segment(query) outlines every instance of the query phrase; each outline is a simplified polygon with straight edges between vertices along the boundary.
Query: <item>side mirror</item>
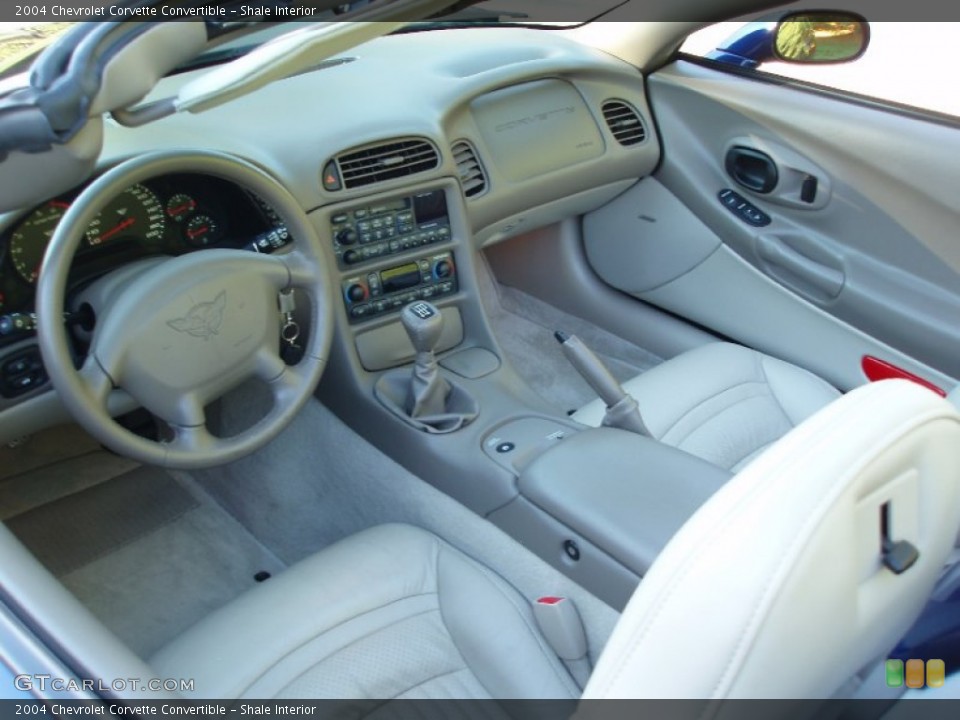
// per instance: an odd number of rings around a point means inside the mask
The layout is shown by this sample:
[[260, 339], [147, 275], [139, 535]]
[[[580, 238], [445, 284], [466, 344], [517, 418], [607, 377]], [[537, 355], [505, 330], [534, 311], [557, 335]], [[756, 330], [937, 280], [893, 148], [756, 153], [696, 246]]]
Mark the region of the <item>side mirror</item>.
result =
[[869, 25], [863, 17], [849, 12], [829, 12], [798, 12], [786, 16], [777, 24], [773, 40], [773, 48], [776, 59], [791, 63], [806, 64], [824, 64], [848, 62], [861, 56], [869, 44]]

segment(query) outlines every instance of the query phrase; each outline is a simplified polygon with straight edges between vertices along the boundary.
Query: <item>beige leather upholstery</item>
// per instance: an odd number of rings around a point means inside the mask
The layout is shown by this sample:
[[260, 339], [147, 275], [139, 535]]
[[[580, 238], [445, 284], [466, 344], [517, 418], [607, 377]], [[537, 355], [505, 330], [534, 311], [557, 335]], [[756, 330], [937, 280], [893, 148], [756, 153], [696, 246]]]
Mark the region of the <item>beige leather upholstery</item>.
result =
[[[858, 388], [803, 423], [726, 484], [692, 516], [657, 559], [623, 613], [585, 689], [586, 698], [831, 697], [849, 679], [885, 656], [922, 610], [953, 544], [960, 522], [960, 414], [949, 402], [918, 386], [896, 379]], [[319, 698], [574, 698], [579, 690], [537, 631], [528, 603], [502, 579], [429, 533], [404, 525], [386, 525], [362, 532], [312, 556], [207, 618], [152, 658], [157, 677], [194, 677], [196, 697]], [[917, 563], [898, 576], [881, 565], [880, 507], [889, 502], [893, 539], [911, 541], [920, 552]]]
[[[894, 379], [856, 389], [802, 424], [730, 481], [693, 516], [662, 552], [629, 602], [584, 692], [587, 698], [733, 698], [740, 697], [811, 698], [830, 697], [855, 673], [885, 656], [920, 613], [953, 546], [960, 523], [960, 416], [950, 403], [911, 383]], [[880, 565], [880, 507], [890, 502], [893, 539], [907, 539], [919, 549], [919, 561], [899, 576]]]
[[150, 662], [160, 677], [193, 677], [196, 698], [273, 698], [296, 699], [339, 698], [573, 698], [581, 691], [539, 634], [528, 603], [501, 578], [428, 532], [406, 525], [382, 525], [357, 534], [305, 560], [259, 586], [208, 617], [159, 652]]
[[[798, 367], [744, 347], [728, 343], [711, 343], [680, 355], [624, 383], [625, 390], [637, 399], [643, 419], [653, 437], [733, 472], [739, 471], [766, 448], [812, 414], [838, 397], [840, 393], [821, 379]], [[589, 426], [600, 426], [605, 410], [603, 402], [599, 399], [585, 406], [572, 416], [576, 420]]]

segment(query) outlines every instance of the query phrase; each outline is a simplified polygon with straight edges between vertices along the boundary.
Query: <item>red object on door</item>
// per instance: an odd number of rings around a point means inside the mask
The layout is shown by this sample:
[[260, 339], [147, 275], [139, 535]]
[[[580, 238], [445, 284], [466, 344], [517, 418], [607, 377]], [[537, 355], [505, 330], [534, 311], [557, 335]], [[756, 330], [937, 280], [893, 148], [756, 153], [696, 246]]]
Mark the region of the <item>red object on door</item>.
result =
[[905, 379], [918, 384], [944, 397], [948, 394], [942, 389], [928, 381], [903, 369], [872, 356], [864, 356], [862, 360], [862, 368], [865, 375], [871, 382], [888, 379]]
[[545, 596], [538, 599], [537, 602], [544, 605], [554, 605], [560, 603], [565, 599], [563, 597], [553, 596]]

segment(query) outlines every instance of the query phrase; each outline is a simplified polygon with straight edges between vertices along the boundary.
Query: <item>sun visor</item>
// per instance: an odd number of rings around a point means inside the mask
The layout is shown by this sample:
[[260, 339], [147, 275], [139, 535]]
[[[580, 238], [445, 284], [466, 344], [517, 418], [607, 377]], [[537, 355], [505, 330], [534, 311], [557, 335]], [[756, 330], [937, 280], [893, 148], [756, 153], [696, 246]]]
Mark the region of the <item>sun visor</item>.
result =
[[207, 31], [204, 22], [166, 22], [149, 24], [146, 30], [133, 41], [121, 47], [110, 57], [103, 61], [100, 88], [93, 101], [89, 114], [93, 115], [129, 107], [142, 99], [170, 71], [199, 54], [207, 44]]
[[[0, 186], [4, 189], [0, 195], [0, 213], [14, 210], [35, 203], [40, 199], [52, 197], [77, 185], [92, 175], [102, 146], [103, 126], [102, 119], [98, 117], [89, 121], [66, 143], [54, 143], [41, 152], [9, 151], [0, 163]], [[0, 122], [0, 132], [3, 132], [4, 124]]]

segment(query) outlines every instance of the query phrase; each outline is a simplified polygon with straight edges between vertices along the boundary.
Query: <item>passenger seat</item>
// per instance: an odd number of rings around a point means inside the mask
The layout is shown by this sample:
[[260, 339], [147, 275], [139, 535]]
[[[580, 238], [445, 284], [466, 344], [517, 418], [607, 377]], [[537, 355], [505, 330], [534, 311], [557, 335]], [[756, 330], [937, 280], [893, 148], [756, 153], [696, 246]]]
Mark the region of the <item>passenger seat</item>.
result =
[[[624, 383], [623, 388], [637, 400], [644, 422], [655, 439], [690, 453], [735, 473], [745, 466], [766, 448], [808, 417], [840, 396], [838, 391], [820, 378], [801, 368], [739, 345], [718, 342], [708, 344], [682, 354]], [[605, 412], [605, 404], [598, 398], [575, 413], [572, 418], [589, 426], [600, 426]]]

